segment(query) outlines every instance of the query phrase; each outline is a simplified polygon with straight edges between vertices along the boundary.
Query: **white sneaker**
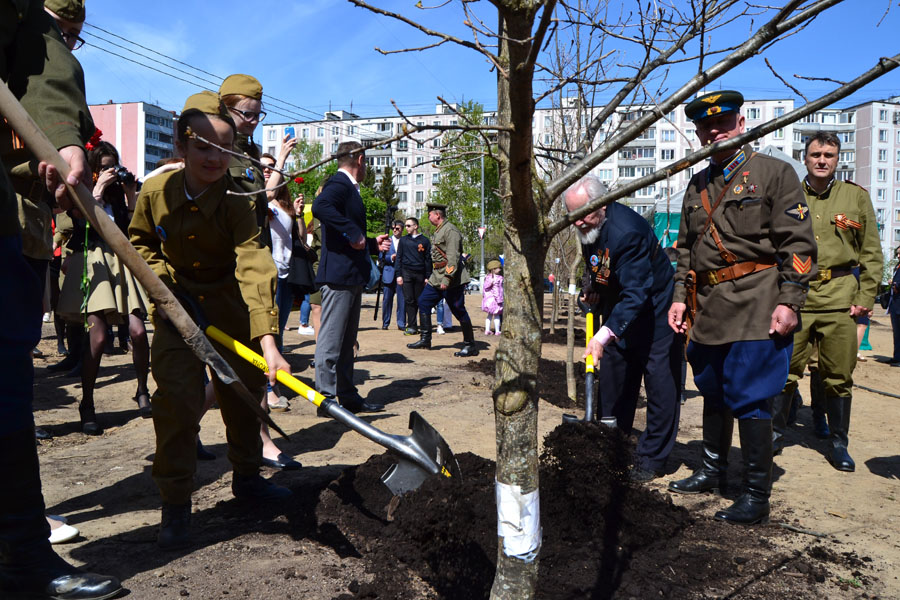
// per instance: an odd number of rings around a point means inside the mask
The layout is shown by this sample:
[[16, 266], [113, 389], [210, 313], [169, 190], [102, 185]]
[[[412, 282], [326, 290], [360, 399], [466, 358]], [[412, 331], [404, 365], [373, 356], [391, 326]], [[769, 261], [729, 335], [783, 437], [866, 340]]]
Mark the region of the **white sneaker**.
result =
[[442, 325], [439, 324], [436, 331], [437, 335], [444, 335], [445, 333], [444, 329], [443, 329]]
[[42, 318], [42, 322], [46, 323], [50, 322], [50, 314], [51, 313], [48, 312], [44, 313]]
[[49, 537], [50, 544], [54, 544], [63, 543], [71, 540], [75, 538], [79, 535], [78, 529], [67, 524], [63, 517], [52, 515], [47, 515], [48, 522], [52, 520], [62, 524], [54, 528], [52, 523], [51, 526], [51, 533]]
[[315, 335], [315, 331], [313, 327], [300, 325], [297, 330], [298, 334], [306, 336], [311, 336]]

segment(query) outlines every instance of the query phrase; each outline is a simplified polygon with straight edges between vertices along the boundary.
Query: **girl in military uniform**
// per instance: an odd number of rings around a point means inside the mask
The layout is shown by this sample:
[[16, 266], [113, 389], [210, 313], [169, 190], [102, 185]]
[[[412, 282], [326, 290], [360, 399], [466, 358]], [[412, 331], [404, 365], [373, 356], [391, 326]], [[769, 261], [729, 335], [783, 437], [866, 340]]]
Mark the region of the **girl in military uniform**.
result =
[[[215, 94], [206, 92], [189, 97], [179, 120], [176, 147], [186, 160], [184, 169], [155, 177], [144, 184], [130, 229], [132, 244], [162, 280], [183, 296], [188, 295], [211, 323], [262, 354], [270, 368], [269, 380], [274, 382], [276, 369], [290, 370], [277, 348], [278, 314], [274, 299], [276, 272], [269, 250], [259, 243], [259, 232], [252, 204], [244, 197], [228, 193], [232, 183], [226, 176], [230, 156], [204, 140], [231, 149], [235, 136], [235, 125]], [[158, 543], [163, 550], [188, 546], [191, 495], [196, 464], [196, 435], [204, 401], [204, 364], [196, 357], [157, 307], [151, 316], [156, 329], [151, 349], [157, 388], [153, 400], [153, 418], [157, 441], [152, 475], [161, 492], [163, 504]], [[232, 490], [236, 497], [258, 500], [286, 498], [291, 491], [266, 481], [257, 474], [261, 461], [259, 422], [252, 411], [213, 374], [213, 384], [227, 432], [228, 457], [234, 467]], [[247, 387], [261, 402], [267, 378], [250, 364], [213, 342]]]
[[[107, 340], [109, 324], [128, 324], [133, 346], [133, 361], [137, 377], [136, 401], [142, 416], [150, 417], [150, 399], [148, 391], [149, 347], [144, 323], [150, 304], [146, 292], [94, 229], [83, 219], [74, 218], [73, 234], [67, 246], [73, 251], [64, 264], [65, 277], [60, 294], [57, 311], [71, 322], [81, 323], [83, 312], [87, 314], [88, 343], [83, 351], [82, 382], [82, 398], [79, 409], [82, 431], [89, 435], [100, 435], [103, 431], [96, 419], [93, 394], [101, 360]], [[136, 185], [133, 175], [127, 172], [117, 175], [119, 157], [115, 147], [102, 140], [88, 152], [88, 160], [94, 175], [93, 196], [124, 233], [128, 231], [130, 211], [134, 206]], [[76, 347], [71, 352], [80, 352]], [[82, 307], [84, 297], [87, 303]]]

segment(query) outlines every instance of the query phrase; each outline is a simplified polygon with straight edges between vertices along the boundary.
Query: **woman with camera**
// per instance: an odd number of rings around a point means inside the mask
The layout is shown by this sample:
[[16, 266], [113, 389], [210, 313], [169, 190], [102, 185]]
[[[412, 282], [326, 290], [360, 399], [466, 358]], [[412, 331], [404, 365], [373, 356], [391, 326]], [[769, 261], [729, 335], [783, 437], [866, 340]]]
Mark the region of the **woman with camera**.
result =
[[[82, 386], [83, 395], [79, 408], [82, 431], [88, 435], [100, 435], [103, 431], [96, 418], [94, 403], [94, 388], [110, 324], [127, 324], [133, 347], [133, 361], [137, 376], [137, 388], [135, 397], [141, 416], [148, 419], [151, 415], [150, 398], [147, 385], [149, 368], [149, 346], [144, 322], [150, 303], [146, 292], [94, 229], [83, 218], [73, 218], [74, 229], [67, 248], [72, 252], [63, 263], [64, 278], [57, 311], [71, 322], [85, 322], [88, 333], [88, 342], [83, 349]], [[100, 141], [89, 150], [88, 159], [94, 178], [93, 197], [126, 235], [136, 201], [136, 183], [134, 175], [119, 164], [118, 151], [108, 142]]]

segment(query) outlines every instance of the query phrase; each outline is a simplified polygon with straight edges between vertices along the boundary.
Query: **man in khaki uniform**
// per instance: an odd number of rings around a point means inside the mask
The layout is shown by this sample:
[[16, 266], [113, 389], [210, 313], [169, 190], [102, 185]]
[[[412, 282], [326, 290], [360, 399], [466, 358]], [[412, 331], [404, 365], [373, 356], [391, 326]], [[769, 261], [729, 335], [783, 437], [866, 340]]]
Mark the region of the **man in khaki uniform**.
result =
[[[669, 325], [679, 334], [691, 327], [687, 356], [692, 366], [696, 384], [703, 396], [703, 464], [690, 478], [671, 482], [668, 489], [684, 494], [724, 488], [734, 417], [738, 419], [744, 470], [743, 492], [730, 508], [715, 513], [715, 519], [740, 524], [752, 524], [767, 521], [772, 478], [772, 432], [771, 399], [781, 391], [787, 378], [793, 332], [798, 322], [797, 311], [803, 305], [816, 260], [816, 248], [800, 183], [789, 164], [753, 152], [751, 146], [714, 153], [710, 166], [693, 176], [686, 191], [677, 246], [678, 253], [673, 303], [669, 313]], [[731, 90], [701, 95], [687, 105], [684, 113], [695, 122], [700, 141], [705, 144], [728, 140], [744, 132], [744, 117], [739, 113], [744, 96]]]
[[[41, 298], [38, 279], [23, 258], [16, 196], [4, 165], [0, 172], [0, 309], [0, 479], [4, 483], [0, 489], [0, 597], [79, 598], [85, 600], [110, 598], [122, 588], [114, 577], [80, 572], [54, 553], [49, 543], [50, 527], [45, 518], [32, 411], [33, 368], [31, 353], [41, 336]], [[32, 0], [0, 0], [0, 77], [71, 167], [68, 183], [75, 185], [91, 173], [84, 154], [81, 131], [90, 120], [77, 63], [62, 41], [59, 30], [40, 2]], [[72, 207], [55, 169], [46, 168], [47, 181], [65, 207]], [[12, 136], [8, 126], [0, 127], [0, 154], [5, 154]]]
[[472, 323], [465, 307], [465, 287], [470, 281], [466, 266], [463, 260], [462, 235], [458, 228], [447, 220], [445, 204], [427, 203], [429, 221], [437, 227], [431, 241], [432, 273], [418, 299], [420, 315], [420, 340], [407, 345], [411, 349], [431, 348], [431, 309], [445, 298], [452, 313], [458, 320], [463, 331], [464, 343], [462, 350], [455, 352], [454, 356], [466, 357], [479, 354], [475, 346]]
[[[803, 326], [796, 332], [788, 382], [777, 397], [773, 411], [776, 451], [780, 451], [791, 399], [808, 361], [812, 342], [818, 345], [817, 376], [824, 386], [825, 402], [831, 445], [826, 457], [837, 470], [853, 472], [855, 465], [847, 450], [851, 404], [852, 374], [856, 365], [857, 339], [855, 318], [871, 315], [878, 285], [881, 279], [883, 259], [875, 214], [869, 195], [863, 188], [851, 182], [837, 181], [835, 175], [841, 143], [835, 134], [819, 131], [806, 142], [805, 163], [808, 171], [803, 187], [809, 210], [809, 217], [818, 247], [818, 276], [810, 285], [808, 299], [801, 313]], [[859, 280], [852, 274], [855, 267], [859, 267]]]
[[[144, 184], [129, 230], [132, 244], [163, 282], [177, 292], [191, 297], [211, 324], [263, 355], [273, 372], [277, 364], [287, 365], [273, 344], [278, 332], [278, 314], [274, 299], [276, 270], [269, 251], [258, 243], [259, 233], [252, 207], [244, 197], [227, 194], [234, 183], [226, 176], [228, 157], [187, 136], [186, 127], [227, 149], [234, 135], [232, 119], [221, 109], [218, 96], [208, 91], [189, 97], [179, 120], [177, 147], [185, 159], [185, 168], [153, 177]], [[196, 438], [202, 413], [205, 365], [196, 357], [172, 325], [155, 309], [151, 314], [155, 330], [151, 348], [153, 373], [157, 388], [152, 401], [156, 448], [152, 475], [162, 495], [163, 507], [158, 543], [163, 550], [188, 546], [191, 497], [196, 461]], [[256, 500], [282, 499], [292, 494], [288, 489], [274, 485], [257, 475], [262, 460], [258, 419], [239, 397], [213, 374], [213, 384], [227, 431], [228, 457], [234, 469], [232, 488], [235, 497]], [[262, 400], [266, 378], [259, 370], [213, 340], [213, 344], [253, 394]], [[204, 166], [221, 160], [221, 178], [195, 184], [198, 160]], [[226, 125], [223, 133], [212, 127]], [[209, 133], [199, 133], [202, 125]]]

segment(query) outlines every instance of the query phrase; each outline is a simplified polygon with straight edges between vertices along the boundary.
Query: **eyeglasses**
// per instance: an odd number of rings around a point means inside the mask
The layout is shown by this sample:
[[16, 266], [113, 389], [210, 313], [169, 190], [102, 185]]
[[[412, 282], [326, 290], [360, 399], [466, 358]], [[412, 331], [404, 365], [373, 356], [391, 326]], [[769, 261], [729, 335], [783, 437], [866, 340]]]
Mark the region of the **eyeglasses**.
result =
[[400, 230], [403, 228], [400, 226], [394, 226], [393, 229], [396, 230]]
[[412, 228], [416, 226], [413, 224], [406, 224], [405, 227], [408, 228]]
[[274, 167], [275, 165], [273, 164], [261, 163], [263, 171], [271, 171]]
[[62, 37], [64, 41], [68, 48], [72, 51], [76, 50], [83, 46], [85, 42], [79, 35], [65, 32], [62, 32]]
[[244, 111], [233, 107], [229, 107], [229, 110], [235, 113], [240, 115], [247, 121], [256, 121], [260, 122], [264, 120], [267, 114], [265, 111], [256, 112], [248, 111]]

